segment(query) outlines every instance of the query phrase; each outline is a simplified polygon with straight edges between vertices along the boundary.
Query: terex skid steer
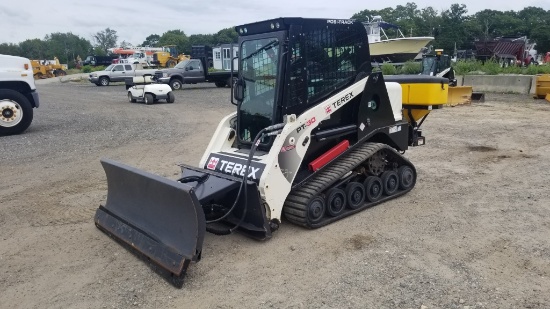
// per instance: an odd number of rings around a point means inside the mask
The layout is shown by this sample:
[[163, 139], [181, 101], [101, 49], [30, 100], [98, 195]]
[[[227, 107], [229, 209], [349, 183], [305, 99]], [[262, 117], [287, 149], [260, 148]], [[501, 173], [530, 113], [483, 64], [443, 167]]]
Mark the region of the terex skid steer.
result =
[[148, 259], [176, 285], [181, 287], [186, 270], [191, 261], [199, 261], [205, 231], [223, 235], [238, 231], [258, 240], [269, 239], [284, 215], [288, 221], [309, 228], [318, 228], [404, 194], [413, 189], [417, 177], [415, 167], [402, 155], [409, 146], [423, 145], [425, 140], [419, 128], [430, 111], [443, 105], [447, 97], [448, 79], [428, 76], [393, 77], [390, 82], [379, 72], [372, 72], [367, 34], [361, 23], [350, 20], [280, 18], [236, 27], [239, 37], [239, 72], [231, 93], [238, 110], [221, 120], [198, 166], [181, 165], [181, 178], [171, 180], [107, 159], [102, 160], [108, 183], [107, 202], [97, 210], [95, 220], [96, 226], [139, 255]]

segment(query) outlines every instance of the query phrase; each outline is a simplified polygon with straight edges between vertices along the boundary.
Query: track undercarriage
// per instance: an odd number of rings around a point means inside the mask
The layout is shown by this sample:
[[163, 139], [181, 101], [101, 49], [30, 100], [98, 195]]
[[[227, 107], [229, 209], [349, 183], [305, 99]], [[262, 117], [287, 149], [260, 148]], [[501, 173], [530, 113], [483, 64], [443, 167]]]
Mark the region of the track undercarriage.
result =
[[295, 224], [310, 228], [318, 228], [363, 210], [367, 208], [405, 194], [414, 187], [416, 180], [416, 171], [412, 163], [388, 145], [376, 143], [363, 143], [337, 159], [324, 169], [292, 191], [288, 196], [284, 205], [283, 211], [287, 219]]

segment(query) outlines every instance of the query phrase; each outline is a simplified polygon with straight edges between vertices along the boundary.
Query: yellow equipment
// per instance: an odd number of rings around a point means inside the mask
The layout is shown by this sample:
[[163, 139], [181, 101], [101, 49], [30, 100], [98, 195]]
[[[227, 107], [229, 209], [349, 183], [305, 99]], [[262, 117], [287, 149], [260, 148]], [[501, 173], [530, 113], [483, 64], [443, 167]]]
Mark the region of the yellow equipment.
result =
[[446, 105], [450, 106], [454, 106], [462, 104], [470, 104], [472, 100], [472, 96], [473, 90], [471, 86], [457, 86], [456, 82], [454, 69], [452, 68], [449, 55], [443, 54], [443, 49], [435, 49], [435, 54], [424, 54], [422, 60], [422, 75], [428, 75], [448, 78], [449, 81], [448, 98]]
[[35, 79], [49, 78], [53, 77], [64, 76], [66, 75], [66, 71], [64, 69], [63, 65], [60, 64], [58, 58], [54, 56], [54, 60], [31, 60], [31, 64], [33, 69], [33, 75]]
[[[402, 99], [403, 115], [408, 122], [414, 127], [419, 127], [430, 112], [435, 109], [439, 109], [448, 104], [449, 90], [453, 87], [449, 87], [448, 80], [442, 77], [435, 77], [424, 75], [394, 75], [385, 77], [386, 82], [396, 82], [400, 84], [402, 89]], [[419, 140], [419, 145], [422, 145], [423, 140]]]
[[550, 74], [541, 74], [536, 76], [536, 85], [534, 98], [538, 98], [540, 99], [544, 98], [548, 98], [548, 94], [550, 94]]
[[190, 59], [189, 55], [182, 54], [178, 54], [177, 49], [175, 45], [169, 45], [167, 46], [163, 46], [163, 51], [155, 52], [153, 55], [153, 59], [152, 63], [161, 67], [165, 67], [170, 68], [174, 67], [176, 64], [184, 60]]

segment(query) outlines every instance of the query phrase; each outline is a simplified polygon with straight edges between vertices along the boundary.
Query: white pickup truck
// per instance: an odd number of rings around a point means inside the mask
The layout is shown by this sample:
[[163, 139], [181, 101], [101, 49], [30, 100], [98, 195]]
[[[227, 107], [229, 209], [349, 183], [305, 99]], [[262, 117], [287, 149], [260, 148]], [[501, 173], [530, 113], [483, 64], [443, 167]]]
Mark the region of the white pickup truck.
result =
[[39, 99], [33, 76], [33, 72], [30, 60], [25, 58], [0, 54], [0, 135], [9, 135], [22, 133], [29, 127], [33, 119], [33, 108], [39, 108]]
[[112, 64], [107, 67], [102, 71], [98, 71], [90, 73], [89, 77], [89, 81], [99, 86], [108, 86], [110, 82], [124, 82], [127, 78], [146, 75], [149, 74], [154, 76], [156, 69], [146, 69], [140, 64], [135, 64], [123, 63], [121, 64]]

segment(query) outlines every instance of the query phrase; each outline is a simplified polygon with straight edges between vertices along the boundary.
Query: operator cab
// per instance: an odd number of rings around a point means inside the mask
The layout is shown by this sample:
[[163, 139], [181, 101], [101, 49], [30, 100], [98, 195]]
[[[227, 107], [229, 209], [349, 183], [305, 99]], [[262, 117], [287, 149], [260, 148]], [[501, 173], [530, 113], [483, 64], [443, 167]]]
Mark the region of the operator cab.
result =
[[[280, 18], [235, 27], [239, 35], [239, 77], [234, 90], [234, 96], [238, 103], [237, 122], [238, 147], [250, 148], [250, 143], [261, 129], [271, 125], [283, 122], [283, 116], [293, 114], [299, 115], [316, 104], [354, 82], [360, 73], [362, 77], [371, 72], [371, 68], [367, 34], [363, 25], [353, 20], [286, 18]], [[264, 137], [260, 142], [259, 148], [268, 149], [273, 141], [273, 137]]]

